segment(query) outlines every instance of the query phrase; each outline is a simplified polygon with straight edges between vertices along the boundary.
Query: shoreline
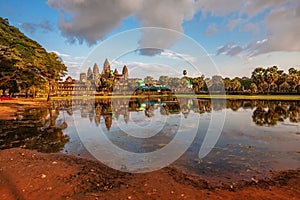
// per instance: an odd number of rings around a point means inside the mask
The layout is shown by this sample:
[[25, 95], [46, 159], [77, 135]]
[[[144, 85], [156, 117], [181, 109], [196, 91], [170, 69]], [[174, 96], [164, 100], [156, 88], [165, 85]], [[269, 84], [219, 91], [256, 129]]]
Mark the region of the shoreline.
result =
[[34, 150], [29, 150], [18, 148], [14, 148], [0, 151], [0, 197], [3, 199], [59, 199], [63, 198], [76, 199], [185, 199], [242, 199], [246, 198], [263, 199], [297, 199], [300, 195], [300, 169], [290, 170], [286, 171], [272, 172], [270, 178], [260, 179], [253, 178], [251, 181], [241, 181], [236, 183], [215, 185], [208, 180], [205, 180], [198, 176], [187, 174], [171, 166], [152, 172], [140, 174], [134, 174], [122, 172], [112, 169], [97, 161], [87, 159], [59, 153], [47, 154], [38, 152]]

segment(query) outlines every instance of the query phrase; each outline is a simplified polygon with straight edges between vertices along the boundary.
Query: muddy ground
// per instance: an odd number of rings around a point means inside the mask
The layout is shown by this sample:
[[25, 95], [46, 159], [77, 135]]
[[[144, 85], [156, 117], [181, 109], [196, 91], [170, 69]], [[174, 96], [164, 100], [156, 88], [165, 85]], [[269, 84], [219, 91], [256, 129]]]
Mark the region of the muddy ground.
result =
[[273, 172], [272, 177], [260, 180], [254, 179], [250, 181], [244, 181], [233, 184], [215, 185], [208, 180], [204, 180], [199, 177], [186, 174], [175, 168], [169, 167], [153, 172], [141, 174], [133, 174], [121, 172], [109, 168], [97, 161], [93, 161], [60, 153], [50, 154], [46, 154], [20, 148], [0, 150], [0, 199], [105, 199], [300, 199], [300, 170], [295, 170], [279, 172]]

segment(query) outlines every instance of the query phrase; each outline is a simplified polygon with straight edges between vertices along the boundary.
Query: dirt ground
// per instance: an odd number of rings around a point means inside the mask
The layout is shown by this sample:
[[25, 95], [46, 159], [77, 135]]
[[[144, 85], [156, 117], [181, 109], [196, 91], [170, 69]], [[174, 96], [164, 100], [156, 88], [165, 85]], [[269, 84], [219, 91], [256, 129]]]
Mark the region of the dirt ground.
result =
[[215, 186], [207, 180], [203, 180], [198, 177], [185, 174], [179, 170], [172, 167], [169, 167], [153, 172], [141, 174], [133, 174], [117, 171], [107, 167], [99, 162], [63, 154], [58, 153], [54, 154], [46, 154], [19, 148], [0, 150], [0, 199], [6, 200], [21, 199], [300, 199], [300, 170], [277, 172], [270, 178], [240, 182], [232, 185]]

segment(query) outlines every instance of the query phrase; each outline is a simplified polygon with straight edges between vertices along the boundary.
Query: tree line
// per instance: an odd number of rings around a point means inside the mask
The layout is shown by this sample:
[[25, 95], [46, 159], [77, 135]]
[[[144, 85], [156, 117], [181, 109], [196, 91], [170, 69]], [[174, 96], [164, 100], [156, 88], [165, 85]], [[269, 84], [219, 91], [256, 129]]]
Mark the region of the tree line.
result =
[[[300, 71], [294, 68], [290, 68], [287, 73], [283, 71], [285, 70], [281, 70], [276, 66], [264, 68], [262, 67], [255, 68], [252, 72], [251, 77], [237, 77], [233, 78], [223, 77], [219, 75], [215, 75], [210, 78], [207, 78], [203, 75], [199, 77], [189, 77], [186, 70], [183, 71], [183, 77], [181, 78], [172, 77], [164, 76], [160, 76], [158, 82], [161, 84], [171, 88], [176, 88], [179, 92], [185, 90], [188, 86], [192, 87], [195, 93], [206, 93], [209, 91], [226, 91], [226, 93], [233, 94], [253, 93], [264, 94], [287, 93], [291, 94], [300, 93]], [[152, 76], [148, 76], [143, 79], [146, 84], [151, 84], [154, 80]]]
[[8, 20], [0, 17], [0, 88], [3, 94], [9, 93], [9, 95], [23, 91], [27, 97], [30, 93], [34, 97], [37, 91], [48, 92], [49, 94], [52, 84], [61, 79], [67, 72], [67, 68], [56, 54], [52, 52], [48, 53], [41, 45], [27, 37], [15, 27], [9, 25]]

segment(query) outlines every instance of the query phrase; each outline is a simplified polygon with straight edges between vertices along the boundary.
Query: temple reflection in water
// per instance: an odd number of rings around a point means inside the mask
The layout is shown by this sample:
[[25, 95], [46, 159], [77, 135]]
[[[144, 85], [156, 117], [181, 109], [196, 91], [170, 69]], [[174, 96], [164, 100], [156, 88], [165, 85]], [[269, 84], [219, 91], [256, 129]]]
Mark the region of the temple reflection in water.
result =
[[151, 98], [138, 98], [124, 99], [120, 98], [114, 99], [107, 98], [101, 99], [83, 99], [61, 100], [54, 100], [52, 107], [56, 107], [60, 110], [66, 110], [69, 115], [72, 115], [74, 110], [80, 110], [80, 114], [82, 118], [89, 118], [89, 120], [99, 126], [101, 120], [104, 120], [107, 130], [110, 130], [113, 120], [114, 119], [119, 120], [119, 118], [123, 118], [126, 124], [130, 119], [130, 112], [143, 112], [146, 117], [150, 118], [155, 117], [154, 111], [159, 111], [159, 115], [183, 115], [183, 117], [187, 118], [190, 112], [199, 113], [199, 115], [205, 113], [209, 113], [213, 111], [220, 111], [225, 109], [229, 109], [233, 111], [237, 111], [240, 109], [246, 109], [253, 110], [252, 119], [255, 124], [259, 126], [273, 126], [288, 119], [292, 123], [300, 123], [300, 101], [272, 101], [250, 100], [227, 100], [226, 102], [215, 100], [214, 101], [203, 99], [174, 98], [166, 97], [155, 97]]

